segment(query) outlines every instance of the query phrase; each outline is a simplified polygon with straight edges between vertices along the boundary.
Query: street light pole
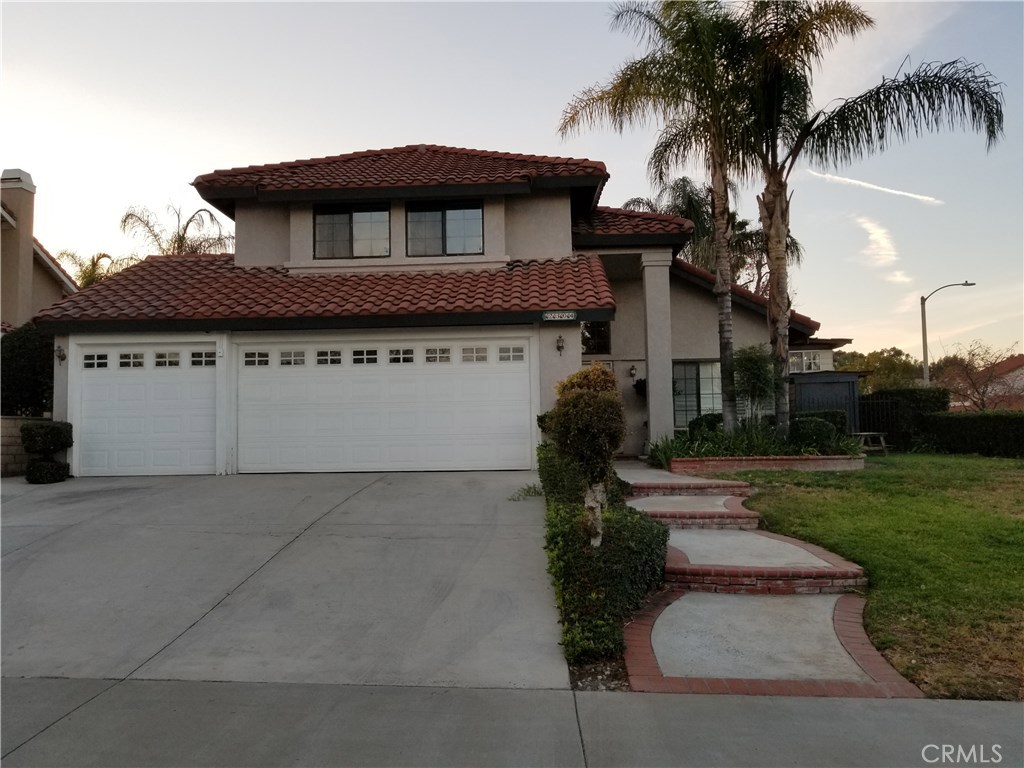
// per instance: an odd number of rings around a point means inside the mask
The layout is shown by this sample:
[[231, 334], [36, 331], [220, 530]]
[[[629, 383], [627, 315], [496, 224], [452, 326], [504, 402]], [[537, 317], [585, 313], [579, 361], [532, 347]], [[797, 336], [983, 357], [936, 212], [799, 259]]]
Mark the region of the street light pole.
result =
[[958, 286], [963, 287], [968, 287], [975, 286], [976, 283], [965, 281], [964, 282], [944, 285], [934, 290], [926, 296], [920, 296], [922, 339], [922, 348], [923, 382], [927, 387], [930, 383], [930, 378], [928, 356], [927, 325], [926, 320], [926, 300], [937, 292], [945, 288]]

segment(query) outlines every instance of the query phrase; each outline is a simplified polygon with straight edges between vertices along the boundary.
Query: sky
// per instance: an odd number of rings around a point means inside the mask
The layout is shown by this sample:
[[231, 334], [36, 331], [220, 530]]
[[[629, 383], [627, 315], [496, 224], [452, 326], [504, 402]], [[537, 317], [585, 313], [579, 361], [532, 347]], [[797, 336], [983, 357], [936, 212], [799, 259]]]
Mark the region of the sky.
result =
[[[563, 108], [579, 90], [603, 81], [643, 49], [633, 37], [610, 29], [609, 3], [166, 3], [62, 4], [3, 0], [0, 61], [0, 163], [30, 172], [36, 185], [35, 235], [50, 252], [145, 254], [144, 246], [119, 232], [118, 221], [128, 206], [145, 206], [162, 215], [171, 204], [189, 213], [204, 204], [190, 184], [196, 176], [217, 169], [421, 143], [594, 159], [605, 162], [611, 175], [600, 203], [614, 206], [652, 191], [644, 169], [659, 126], [652, 124], [621, 133], [600, 127], [563, 140], [556, 132]], [[947, 283], [976, 282], [977, 286], [948, 288], [927, 301], [930, 359], [977, 339], [1001, 350], [1024, 340], [1024, 5], [1020, 2], [861, 3], [877, 23], [874, 29], [831, 50], [813, 83], [817, 107], [858, 94], [908, 66], [960, 58], [983, 64], [1004, 86], [1005, 136], [990, 152], [982, 136], [957, 130], [928, 135], [837, 170], [801, 164], [790, 178], [792, 232], [805, 248], [804, 262], [790, 276], [795, 309], [821, 322], [820, 337], [854, 339], [845, 349], [865, 352], [895, 346], [921, 358], [920, 297]], [[741, 185], [737, 209], [742, 217], [756, 219], [756, 184]], [[691, 165], [679, 172], [704, 180], [704, 169]]]

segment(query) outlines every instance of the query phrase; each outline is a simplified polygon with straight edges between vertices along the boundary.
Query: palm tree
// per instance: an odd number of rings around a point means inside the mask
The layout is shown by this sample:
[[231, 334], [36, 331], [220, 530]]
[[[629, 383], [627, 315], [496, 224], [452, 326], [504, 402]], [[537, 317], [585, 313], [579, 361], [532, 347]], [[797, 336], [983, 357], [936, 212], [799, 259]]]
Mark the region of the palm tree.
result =
[[[680, 256], [689, 263], [711, 272], [715, 271], [715, 250], [713, 245], [712, 192], [710, 183], [701, 184], [686, 176], [682, 176], [659, 186], [654, 198], [634, 197], [622, 204], [625, 209], [680, 216], [694, 222], [694, 231]], [[731, 281], [763, 296], [767, 294], [767, 262], [764, 234], [760, 227], [751, 230], [749, 220], [739, 218], [736, 210], [730, 210], [728, 218], [728, 243], [731, 256]], [[803, 253], [802, 245], [790, 234], [787, 250], [790, 263], [800, 264]], [[652, 179], [665, 177], [665, 168], [651, 168]], [[735, 185], [729, 181], [729, 194], [736, 195]]]
[[142, 236], [157, 253], [163, 255], [208, 253], [233, 249], [234, 237], [224, 232], [220, 223], [212, 211], [206, 208], [199, 209], [184, 219], [180, 208], [168, 204], [167, 211], [174, 217], [175, 223], [174, 229], [169, 232], [160, 224], [155, 214], [145, 207], [130, 207], [123, 216], [119, 224], [122, 232]]
[[823, 166], [835, 168], [886, 149], [895, 139], [901, 141], [946, 127], [966, 127], [985, 134], [988, 149], [1001, 137], [1003, 122], [1001, 83], [979, 65], [960, 60], [946, 63], [924, 63], [912, 72], [899, 73], [856, 97], [838, 100], [819, 110], [812, 109], [811, 86], [814, 70], [841, 36], [853, 37], [874, 24], [870, 16], [848, 0], [823, 0], [797, 3], [786, 0], [754, 0], [738, 18], [743, 24], [751, 51], [746, 77], [749, 83], [749, 144], [757, 155], [765, 188], [758, 197], [760, 223], [766, 235], [769, 272], [769, 319], [775, 371], [781, 386], [777, 387], [776, 410], [780, 433], [787, 434], [789, 422], [788, 381], [788, 337], [790, 304], [786, 245], [789, 234], [790, 199], [787, 179], [802, 155]]
[[562, 137], [605, 122], [620, 132], [627, 126], [643, 125], [652, 117], [684, 127], [692, 139], [679, 154], [702, 159], [711, 179], [712, 240], [715, 252], [715, 293], [718, 305], [724, 429], [731, 432], [737, 424], [733, 361], [733, 338], [731, 304], [731, 259], [728, 245], [729, 177], [753, 174], [748, 156], [737, 153], [732, 133], [740, 118], [742, 103], [736, 100], [738, 62], [734, 60], [744, 30], [715, 0], [683, 3], [664, 2], [654, 5], [635, 1], [614, 6], [612, 28], [625, 30], [646, 43], [649, 52], [624, 64], [607, 83], [580, 91], [565, 109], [559, 129]]
[[125, 257], [116, 259], [105, 253], [99, 253], [87, 258], [79, 256], [75, 251], [63, 250], [57, 254], [57, 260], [70, 266], [75, 281], [79, 287], [83, 289], [95, 284], [112, 275], [140, 261], [137, 257]]

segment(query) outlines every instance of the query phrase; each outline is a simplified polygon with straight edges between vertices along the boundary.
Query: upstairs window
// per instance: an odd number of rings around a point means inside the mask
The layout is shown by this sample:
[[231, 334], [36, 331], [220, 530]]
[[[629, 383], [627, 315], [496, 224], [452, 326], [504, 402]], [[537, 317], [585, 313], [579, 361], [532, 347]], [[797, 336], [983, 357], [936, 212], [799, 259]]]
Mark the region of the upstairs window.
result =
[[333, 207], [317, 209], [314, 214], [314, 259], [342, 259], [386, 257], [390, 256], [390, 212], [386, 206], [368, 208], [339, 208]]
[[483, 253], [483, 222], [482, 203], [461, 201], [444, 203], [411, 203], [407, 205], [407, 253], [409, 257], [424, 256], [478, 255]]

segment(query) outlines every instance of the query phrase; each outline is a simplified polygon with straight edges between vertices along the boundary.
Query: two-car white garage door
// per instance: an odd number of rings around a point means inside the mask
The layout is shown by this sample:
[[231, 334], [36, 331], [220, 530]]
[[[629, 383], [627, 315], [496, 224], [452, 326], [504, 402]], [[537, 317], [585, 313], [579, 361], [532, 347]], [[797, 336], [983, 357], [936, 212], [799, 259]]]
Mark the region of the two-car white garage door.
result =
[[[236, 343], [229, 354], [218, 358], [214, 345], [170, 344], [82, 346], [81, 401], [77, 430], [80, 475], [202, 474], [215, 472], [218, 424], [226, 453], [235, 452], [237, 472], [264, 472], [490, 469], [529, 469], [533, 450], [532, 388], [530, 339], [504, 336], [464, 338], [449, 336], [401, 339], [335, 336], [303, 340]], [[218, 365], [232, 368], [225, 378], [232, 396], [216, 398]], [[233, 414], [217, 413], [216, 403]]]

